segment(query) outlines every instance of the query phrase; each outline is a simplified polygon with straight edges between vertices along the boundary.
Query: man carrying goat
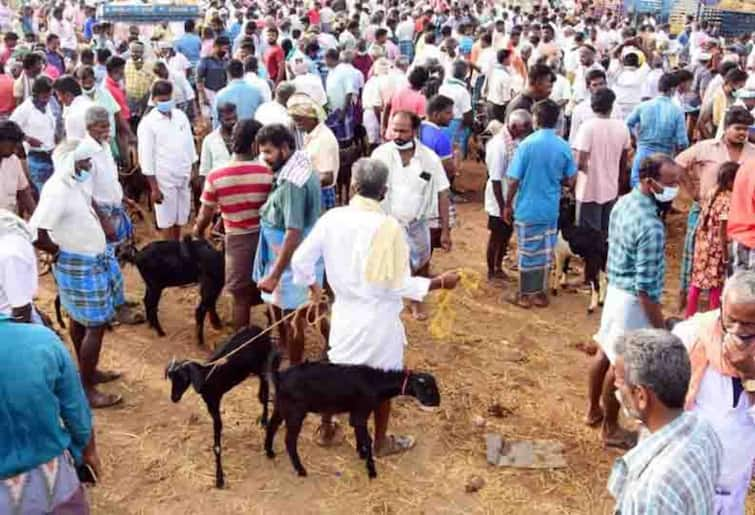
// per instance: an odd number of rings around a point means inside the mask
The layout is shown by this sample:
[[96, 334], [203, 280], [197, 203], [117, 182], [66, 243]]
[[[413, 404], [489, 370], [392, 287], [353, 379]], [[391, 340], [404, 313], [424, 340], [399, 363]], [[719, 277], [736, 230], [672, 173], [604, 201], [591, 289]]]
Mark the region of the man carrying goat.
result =
[[[382, 162], [374, 159], [360, 159], [353, 167], [352, 184], [355, 195], [347, 206], [330, 210], [318, 221], [312, 231], [295, 252], [292, 261], [293, 279], [296, 284], [308, 286], [315, 301], [320, 298], [321, 292], [317, 281], [316, 264], [324, 258], [326, 274], [335, 295], [332, 311], [328, 358], [333, 364], [364, 365], [383, 370], [402, 370], [406, 334], [400, 318], [404, 297], [420, 302], [431, 289], [454, 289], [460, 278], [456, 272], [446, 272], [432, 279], [411, 276], [408, 244], [400, 224], [381, 210], [380, 203], [386, 192], [389, 170]], [[407, 436], [399, 437], [386, 435], [391, 401], [384, 401], [375, 412], [375, 454], [379, 457], [406, 451], [414, 445], [414, 438]], [[336, 440], [336, 426], [325, 415], [319, 442], [328, 446]]]

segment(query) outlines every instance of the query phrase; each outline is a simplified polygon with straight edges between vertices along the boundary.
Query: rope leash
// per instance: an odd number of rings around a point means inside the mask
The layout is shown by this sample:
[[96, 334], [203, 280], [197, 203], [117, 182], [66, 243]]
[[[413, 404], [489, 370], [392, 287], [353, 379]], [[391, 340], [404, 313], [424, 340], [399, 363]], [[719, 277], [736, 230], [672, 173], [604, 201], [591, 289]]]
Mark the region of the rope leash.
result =
[[[456, 310], [453, 306], [453, 301], [455, 293], [453, 290], [442, 290], [439, 294], [435, 313], [430, 322], [429, 327], [430, 335], [435, 339], [445, 339], [451, 336], [456, 316]], [[471, 293], [479, 289], [481, 278], [479, 273], [470, 269], [459, 269], [460, 280], [460, 284], [465, 293]]]

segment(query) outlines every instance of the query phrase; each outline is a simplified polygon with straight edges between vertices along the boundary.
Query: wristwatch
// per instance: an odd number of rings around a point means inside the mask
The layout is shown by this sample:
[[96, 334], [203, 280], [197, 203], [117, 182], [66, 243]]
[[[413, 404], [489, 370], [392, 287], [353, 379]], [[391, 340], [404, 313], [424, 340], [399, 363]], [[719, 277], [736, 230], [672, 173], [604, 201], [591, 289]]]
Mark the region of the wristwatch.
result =
[[743, 388], [746, 392], [751, 393], [755, 393], [755, 379], [748, 379], [742, 381]]

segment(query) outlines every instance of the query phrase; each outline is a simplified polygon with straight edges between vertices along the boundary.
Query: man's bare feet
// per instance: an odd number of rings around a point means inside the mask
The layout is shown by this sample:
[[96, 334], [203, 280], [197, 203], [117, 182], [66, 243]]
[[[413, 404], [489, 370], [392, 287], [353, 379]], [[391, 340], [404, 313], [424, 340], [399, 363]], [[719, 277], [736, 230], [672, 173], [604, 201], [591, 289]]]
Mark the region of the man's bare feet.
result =
[[549, 300], [546, 294], [541, 292], [533, 296], [532, 304], [536, 307], [541, 308], [545, 308], [549, 306]]
[[604, 414], [602, 410], [599, 406], [594, 407], [590, 407], [587, 413], [584, 418], [584, 423], [589, 427], [593, 428], [597, 427], [602, 423], [604, 418]]
[[384, 457], [405, 452], [413, 448], [416, 443], [415, 437], [407, 435], [402, 436], [388, 435], [384, 441], [379, 443], [375, 441], [374, 448], [374, 455], [377, 457]]
[[96, 409], [114, 406], [122, 401], [122, 396], [113, 394], [106, 394], [100, 392], [94, 388], [90, 388], [85, 391], [91, 408]]
[[530, 296], [525, 295], [521, 295], [517, 293], [506, 297], [505, 300], [510, 303], [518, 307], [525, 309], [530, 309], [532, 305]]
[[99, 384], [104, 383], [111, 382], [120, 378], [123, 375], [119, 372], [113, 371], [106, 371], [96, 370], [94, 376], [94, 382]]
[[619, 427], [609, 431], [604, 425], [602, 432], [602, 438], [605, 447], [622, 449], [623, 450], [630, 450], [636, 445], [638, 436], [637, 433]]
[[424, 309], [424, 304], [420, 302], [410, 301], [410, 307], [411, 313], [413, 318], [418, 321], [423, 321], [427, 320], [428, 316]]

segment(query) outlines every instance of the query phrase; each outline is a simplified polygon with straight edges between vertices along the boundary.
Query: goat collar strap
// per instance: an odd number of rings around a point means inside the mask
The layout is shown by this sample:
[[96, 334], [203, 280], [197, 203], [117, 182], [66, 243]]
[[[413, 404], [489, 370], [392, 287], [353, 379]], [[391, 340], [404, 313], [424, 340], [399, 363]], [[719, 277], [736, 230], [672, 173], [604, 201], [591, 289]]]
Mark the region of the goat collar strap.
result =
[[411, 374], [411, 370], [410, 369], [406, 369], [401, 389], [400, 396], [404, 396], [406, 391], [406, 387], [408, 383], [408, 380]]

